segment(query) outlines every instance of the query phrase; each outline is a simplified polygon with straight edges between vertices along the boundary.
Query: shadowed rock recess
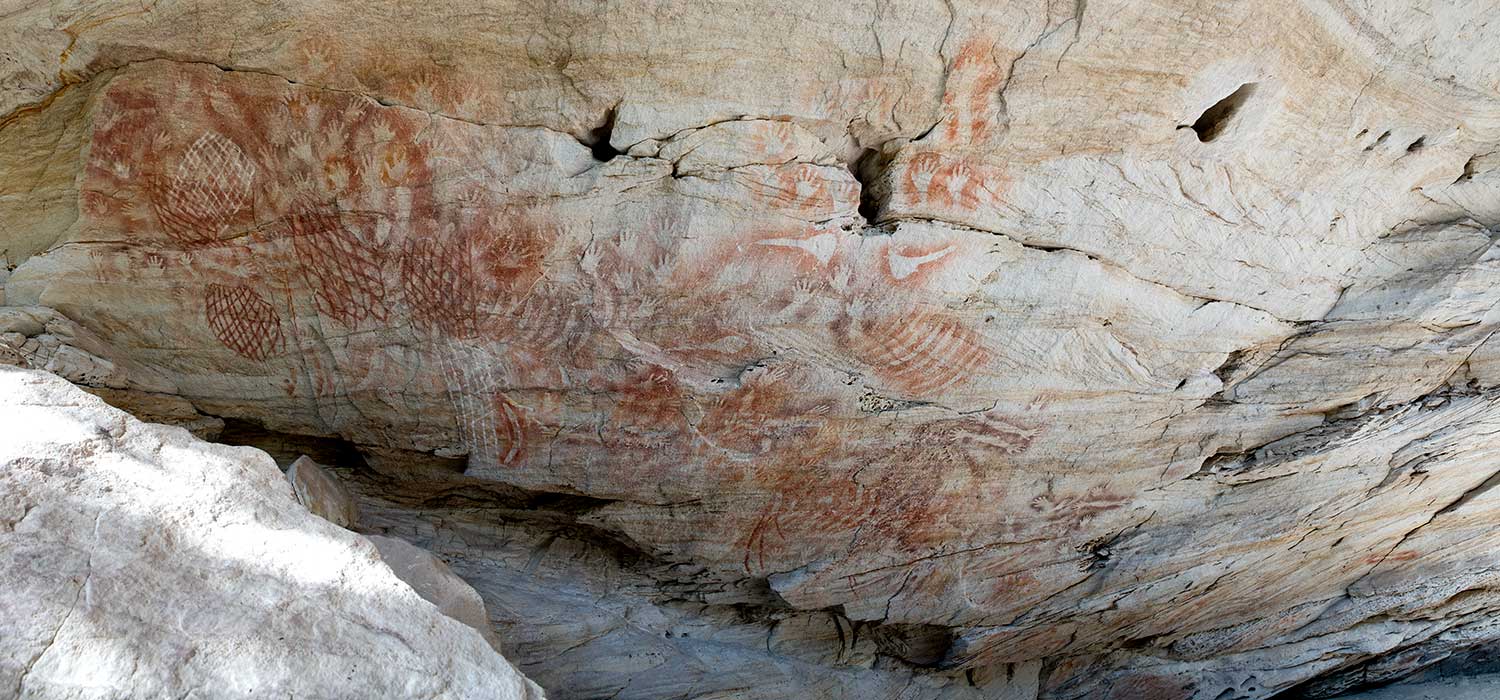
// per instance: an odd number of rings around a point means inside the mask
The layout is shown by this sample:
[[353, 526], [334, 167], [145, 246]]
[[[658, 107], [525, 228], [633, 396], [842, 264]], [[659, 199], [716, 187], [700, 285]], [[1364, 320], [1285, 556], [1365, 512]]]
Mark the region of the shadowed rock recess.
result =
[[[256, 696], [254, 682], [308, 696], [344, 692], [286, 681], [317, 653], [359, 655], [366, 642], [406, 661], [348, 672], [357, 696], [495, 697], [508, 660], [552, 698], [1210, 700], [1332, 697], [1493, 654], [1500, 630], [1500, 245], [1500, 3], [1378, 0], [1012, 0], [692, 1], [11, 0], [0, 8], [0, 363], [54, 373], [142, 419], [267, 452], [293, 474], [297, 498], [377, 542], [411, 586], [318, 602], [335, 583], [276, 573], [266, 543], [214, 529], [216, 507], [280, 532], [266, 505], [234, 501], [210, 460], [148, 449], [132, 458], [171, 466], [178, 490], [101, 493], [88, 466], [122, 438], [101, 428], [40, 462], [4, 445], [0, 518], [0, 589], [0, 697]], [[309, 657], [253, 651], [277, 629], [190, 623], [295, 599]], [[9, 441], [32, 440], [20, 420], [98, 422], [108, 409], [75, 395], [47, 410], [0, 413]], [[215, 484], [224, 497], [200, 518], [150, 524], [155, 512]], [[132, 604], [132, 558], [139, 549], [171, 584]], [[313, 520], [336, 556], [378, 557], [367, 539]], [[232, 583], [193, 574], [207, 553], [234, 557]], [[96, 656], [143, 636], [161, 643], [160, 657]], [[23, 555], [45, 534], [73, 554], [40, 561]], [[463, 633], [464, 656], [428, 638], [438, 623]], [[5, 387], [46, 381], [40, 373], [5, 370]], [[274, 513], [302, 506], [279, 485]]]

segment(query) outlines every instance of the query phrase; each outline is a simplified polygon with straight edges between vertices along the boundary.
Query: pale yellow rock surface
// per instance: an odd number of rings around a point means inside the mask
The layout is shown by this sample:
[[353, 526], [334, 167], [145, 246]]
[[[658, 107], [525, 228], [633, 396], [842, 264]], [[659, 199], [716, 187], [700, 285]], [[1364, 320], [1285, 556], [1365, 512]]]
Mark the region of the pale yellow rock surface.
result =
[[[758, 638], [721, 665], [743, 670], [796, 658], [765, 692], [842, 698], [858, 692], [1031, 693], [1050, 698], [1262, 698], [1328, 676], [1417, 668], [1421, 651], [1500, 638], [1479, 624], [1500, 609], [1489, 531], [1497, 408], [1500, 188], [1500, 7], [1492, 3], [1301, 0], [1205, 4], [1176, 1], [594, 2], [20, 2], [0, 11], [0, 253], [6, 260], [0, 350], [89, 386], [176, 397], [201, 416], [345, 442], [366, 453], [386, 492], [429, 530], [416, 544], [444, 555], [485, 550], [503, 562], [457, 564], [496, 615], [530, 597], [613, 629], [641, 614]], [[655, 644], [537, 621], [522, 666], [570, 696], [691, 697], [735, 691], [747, 670], [712, 681], [681, 659], [709, 653], [694, 643]], [[489, 539], [515, 536], [545, 551], [554, 529], [627, 557], [570, 568], [576, 589], [538, 585], [532, 561]], [[499, 498], [537, 522], [452, 544], [437, 507], [469, 521]], [[664, 613], [684, 577], [694, 588], [756, 593]], [[582, 593], [620, 576], [638, 582], [616, 598]], [[859, 669], [820, 686], [812, 669]], [[590, 664], [549, 669], [577, 650]]]

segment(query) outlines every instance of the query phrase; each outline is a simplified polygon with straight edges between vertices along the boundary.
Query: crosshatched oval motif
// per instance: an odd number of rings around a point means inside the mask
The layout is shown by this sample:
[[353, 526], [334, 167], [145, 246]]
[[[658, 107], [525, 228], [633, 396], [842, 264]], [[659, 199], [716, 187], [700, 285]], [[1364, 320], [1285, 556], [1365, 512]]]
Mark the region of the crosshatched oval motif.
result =
[[287, 227], [303, 276], [316, 296], [319, 312], [350, 327], [356, 327], [365, 321], [384, 322], [388, 316], [382, 267], [381, 250], [358, 231], [346, 225], [336, 211], [308, 210], [291, 215], [287, 220]]
[[217, 338], [228, 348], [248, 359], [261, 361], [282, 349], [284, 341], [279, 312], [256, 291], [242, 285], [233, 286], [209, 284], [205, 299], [207, 321]]
[[172, 177], [159, 179], [153, 188], [152, 207], [165, 233], [185, 246], [202, 246], [221, 240], [232, 222], [250, 203], [256, 168], [254, 162], [236, 143], [217, 133], [211, 132], [201, 136], [185, 150]]
[[468, 250], [464, 241], [446, 237], [409, 240], [401, 253], [401, 280], [406, 299], [417, 327], [427, 332], [441, 334], [455, 339], [472, 338], [477, 334], [476, 301]]

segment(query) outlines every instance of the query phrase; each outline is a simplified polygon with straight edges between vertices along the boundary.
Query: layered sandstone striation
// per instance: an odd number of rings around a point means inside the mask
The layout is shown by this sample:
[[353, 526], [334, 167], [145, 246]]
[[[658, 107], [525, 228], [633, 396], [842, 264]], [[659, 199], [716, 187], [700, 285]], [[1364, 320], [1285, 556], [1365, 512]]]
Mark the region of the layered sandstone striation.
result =
[[395, 534], [437, 552], [479, 591], [502, 638], [526, 638], [518, 664], [561, 697], [880, 697], [885, 695], [1257, 699], [1288, 691], [1319, 696], [1393, 678], [1500, 636], [1495, 533], [1500, 322], [1500, 44], [1500, 10], [1485, 3], [1285, 0], [1252, 3], [1090, 2], [595, 3], [23, 3], [1, 14], [0, 115], [0, 255], [6, 256], [0, 356], [62, 374], [124, 407], [206, 432], [238, 424], [342, 446], [364, 529]]

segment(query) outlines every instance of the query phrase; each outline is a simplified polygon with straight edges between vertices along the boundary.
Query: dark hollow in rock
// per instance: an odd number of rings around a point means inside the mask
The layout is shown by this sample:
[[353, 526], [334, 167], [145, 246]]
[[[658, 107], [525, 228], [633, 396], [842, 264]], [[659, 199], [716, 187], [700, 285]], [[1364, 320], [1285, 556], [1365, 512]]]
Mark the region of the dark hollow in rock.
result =
[[1217, 102], [1203, 113], [1192, 124], [1178, 128], [1191, 128], [1201, 142], [1211, 142], [1221, 135], [1244, 104], [1256, 92], [1256, 83], [1245, 83], [1229, 95]]

